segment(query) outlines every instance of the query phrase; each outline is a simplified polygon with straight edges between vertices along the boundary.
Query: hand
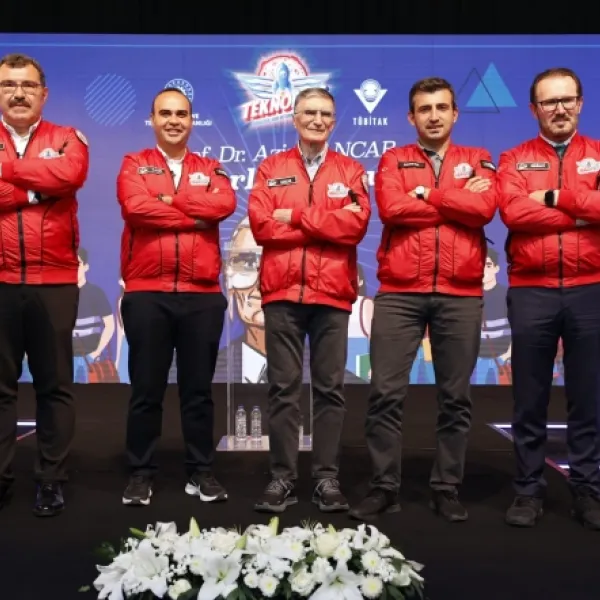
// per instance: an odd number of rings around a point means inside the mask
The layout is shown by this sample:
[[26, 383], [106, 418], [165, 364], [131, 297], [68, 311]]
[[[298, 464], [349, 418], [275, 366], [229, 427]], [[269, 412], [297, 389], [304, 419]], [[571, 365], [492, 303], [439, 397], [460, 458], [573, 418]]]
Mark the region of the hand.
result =
[[168, 205], [172, 205], [173, 200], [172, 196], [166, 195], [161, 195], [159, 198], [161, 201]]
[[547, 190], [539, 190], [532, 192], [529, 194], [529, 198], [539, 203], [540, 204], [545, 204], [545, 195]]
[[362, 212], [362, 208], [358, 205], [353, 203], [343, 206], [343, 210], [347, 210], [355, 213]]
[[481, 193], [486, 191], [490, 189], [492, 185], [492, 180], [482, 177], [477, 176], [468, 180], [466, 184], [464, 189], [476, 193]]
[[94, 351], [89, 353], [88, 355], [89, 359], [90, 359], [94, 362], [98, 359], [101, 353], [97, 350]]
[[291, 221], [292, 209], [276, 209], [273, 213], [273, 218], [278, 221], [284, 223], [289, 224]]
[[[425, 187], [423, 197], [424, 195], [424, 200], [428, 200], [428, 199], [430, 192], [430, 188]], [[408, 195], [409, 195], [414, 198], [417, 198], [416, 189], [415, 187], [415, 189], [409, 192]]]

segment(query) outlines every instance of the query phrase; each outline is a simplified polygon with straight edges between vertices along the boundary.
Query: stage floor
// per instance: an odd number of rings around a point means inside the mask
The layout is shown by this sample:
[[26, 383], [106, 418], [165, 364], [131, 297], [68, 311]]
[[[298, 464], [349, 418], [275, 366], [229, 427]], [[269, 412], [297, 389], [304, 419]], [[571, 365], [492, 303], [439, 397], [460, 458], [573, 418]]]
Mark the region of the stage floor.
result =
[[[408, 557], [424, 564], [428, 598], [432, 600], [528, 600], [532, 598], [582, 600], [600, 598], [597, 570], [599, 534], [585, 530], [569, 518], [570, 500], [563, 472], [548, 465], [549, 495], [545, 517], [536, 529], [517, 531], [503, 524], [503, 513], [513, 497], [510, 484], [513, 462], [510, 441], [490, 425], [510, 421], [510, 389], [474, 388], [474, 422], [462, 495], [471, 515], [467, 523], [449, 524], [434, 516], [428, 508], [427, 483], [434, 445], [435, 395], [433, 389], [413, 387], [407, 407], [402, 500], [402, 513], [382, 517], [377, 524]], [[92, 598], [96, 595], [78, 593], [78, 587], [91, 583], [95, 575], [93, 550], [104, 540], [115, 542], [132, 527], [144, 528], [147, 523], [175, 520], [183, 528], [193, 515], [201, 526], [240, 526], [267, 521], [269, 516], [253, 512], [252, 503], [267, 481], [267, 455], [260, 452], [217, 452], [216, 474], [230, 492], [229, 502], [209, 506], [185, 495], [176, 389], [169, 389], [164, 415], [163, 438], [158, 457], [161, 471], [152, 505], [141, 510], [122, 506], [120, 499], [126, 478], [122, 453], [128, 387], [92, 385], [78, 387], [78, 432], [72, 455], [72, 475], [66, 492], [67, 510], [59, 518], [38, 520], [31, 513], [34, 487], [30, 477], [36, 438], [29, 424], [22, 427], [15, 462], [17, 485], [13, 502], [0, 512], [0, 574], [3, 599], [37, 600], [43, 596], [64, 600]], [[357, 386], [348, 390], [348, 412], [344, 434], [340, 480], [351, 502], [359, 499], [366, 489], [370, 465], [361, 439], [367, 387]], [[322, 515], [310, 502], [310, 452], [300, 454], [300, 502], [282, 515], [282, 525], [298, 524], [306, 518], [340, 526], [356, 526], [346, 515]], [[31, 388], [24, 387], [19, 412], [23, 421], [35, 418]], [[215, 393], [217, 408], [216, 435], [225, 433], [224, 392], [218, 388]], [[549, 416], [555, 424], [564, 421], [562, 390], [556, 389]]]

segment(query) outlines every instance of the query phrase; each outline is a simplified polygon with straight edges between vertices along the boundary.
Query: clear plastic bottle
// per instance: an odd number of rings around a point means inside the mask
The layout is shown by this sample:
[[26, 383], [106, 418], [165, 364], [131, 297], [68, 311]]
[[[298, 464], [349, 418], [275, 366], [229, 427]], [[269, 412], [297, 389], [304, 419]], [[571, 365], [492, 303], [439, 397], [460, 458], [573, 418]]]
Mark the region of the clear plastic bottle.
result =
[[303, 416], [304, 415], [300, 414], [299, 419], [299, 445], [301, 448], [304, 447], [304, 425]]
[[235, 435], [236, 441], [245, 441], [247, 438], [247, 415], [243, 405], [239, 405], [236, 411], [235, 416]]
[[250, 425], [252, 442], [257, 443], [262, 442], [262, 420], [260, 408], [258, 406], [254, 406], [251, 412]]

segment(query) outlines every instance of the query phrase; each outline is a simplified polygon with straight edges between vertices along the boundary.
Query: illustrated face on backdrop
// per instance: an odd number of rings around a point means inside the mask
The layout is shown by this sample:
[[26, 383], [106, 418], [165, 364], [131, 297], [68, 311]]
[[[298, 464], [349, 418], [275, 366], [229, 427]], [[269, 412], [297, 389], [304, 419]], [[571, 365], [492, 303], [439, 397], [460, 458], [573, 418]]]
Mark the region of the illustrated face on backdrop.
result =
[[418, 137], [425, 145], [438, 146], [446, 141], [450, 136], [451, 132], [458, 117], [458, 111], [453, 105], [452, 93], [447, 88], [431, 93], [418, 92], [413, 99], [413, 110], [408, 112], [408, 120], [415, 127]]
[[26, 130], [33, 125], [40, 119], [43, 107], [48, 96], [48, 89], [41, 84], [39, 71], [31, 64], [24, 67], [13, 68], [4, 63], [0, 68], [0, 111], [5, 122], [19, 131]]
[[497, 274], [499, 271], [499, 266], [494, 264], [493, 260], [488, 256], [485, 261], [484, 271], [483, 278], [483, 284], [490, 284], [495, 283], [497, 278]]
[[330, 98], [323, 96], [314, 94], [299, 101], [295, 111], [293, 122], [301, 141], [307, 144], [318, 144], [325, 143], [328, 139], [335, 125], [335, 107]]
[[231, 244], [226, 270], [227, 287], [235, 302], [240, 320], [247, 326], [264, 327], [264, 313], [262, 307], [262, 298], [260, 293], [258, 272], [260, 263], [261, 249], [255, 241], [246, 218], [238, 227]]
[[156, 99], [154, 105], [154, 111], [151, 117], [152, 126], [156, 136], [158, 144], [163, 148], [171, 146], [177, 147], [186, 145], [192, 130], [192, 116], [190, 108], [190, 104], [185, 96], [178, 92], [171, 91], [160, 94]]
[[84, 263], [81, 258], [82, 257], [78, 257], [78, 280], [80, 284], [85, 283], [86, 279], [86, 275], [89, 270], [89, 264]]
[[569, 139], [576, 131], [584, 99], [578, 96], [577, 83], [571, 76], [553, 76], [542, 80], [536, 85], [536, 103], [529, 105], [533, 115], [538, 121], [541, 135], [554, 142], [560, 143]]

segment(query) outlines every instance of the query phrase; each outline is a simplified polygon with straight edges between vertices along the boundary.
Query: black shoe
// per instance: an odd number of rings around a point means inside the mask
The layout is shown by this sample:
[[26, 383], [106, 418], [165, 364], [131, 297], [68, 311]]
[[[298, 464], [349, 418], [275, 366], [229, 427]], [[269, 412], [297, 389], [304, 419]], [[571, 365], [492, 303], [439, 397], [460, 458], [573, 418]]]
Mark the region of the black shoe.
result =
[[543, 502], [542, 498], [531, 496], [517, 495], [512, 504], [507, 511], [505, 517], [505, 522], [511, 526], [522, 527], [531, 527], [535, 526], [537, 522], [543, 515]]
[[434, 490], [430, 504], [430, 508], [437, 514], [443, 517], [450, 522], [462, 522], [468, 520], [468, 512], [458, 499], [458, 494], [456, 490]]
[[50, 517], [58, 515], [63, 511], [65, 506], [62, 485], [58, 483], [52, 483], [49, 482], [38, 485], [36, 499], [33, 511], [34, 515], [41, 517]]
[[317, 505], [322, 512], [336, 512], [347, 511], [349, 508], [348, 502], [340, 490], [340, 485], [338, 480], [333, 478], [320, 479], [313, 490], [312, 502]]
[[211, 472], [198, 472], [192, 476], [186, 485], [185, 491], [188, 495], [197, 496], [204, 502], [218, 502], [227, 500], [228, 496], [226, 491], [223, 487], [213, 476]]
[[584, 489], [582, 490], [576, 490], [572, 512], [572, 516], [585, 527], [592, 530], [600, 530], [600, 496], [594, 491]]
[[353, 519], [362, 521], [371, 520], [384, 513], [395, 513], [400, 511], [401, 507], [397, 500], [397, 494], [391, 491], [387, 491], [380, 488], [375, 488], [369, 492], [367, 496], [356, 506], [350, 510], [349, 515]]
[[267, 486], [262, 496], [254, 506], [255, 511], [263, 512], [282, 513], [288, 506], [297, 504], [298, 500], [294, 494], [294, 484], [288, 481], [280, 480], [272, 480]]
[[152, 479], [146, 475], [134, 475], [130, 477], [129, 482], [124, 492], [122, 499], [123, 504], [131, 506], [149, 506], [153, 492], [152, 487]]
[[0, 483], [0, 509], [8, 505], [12, 497], [13, 493], [13, 485], [9, 483]]

